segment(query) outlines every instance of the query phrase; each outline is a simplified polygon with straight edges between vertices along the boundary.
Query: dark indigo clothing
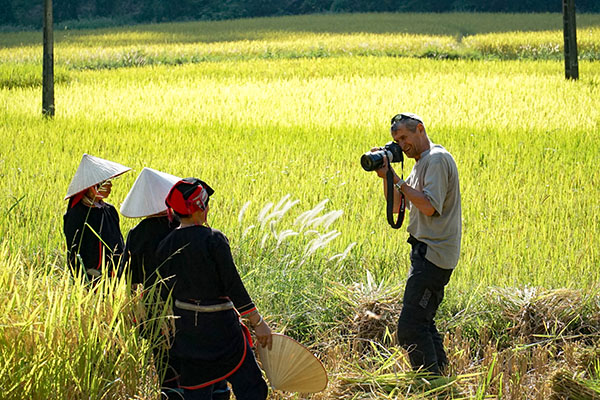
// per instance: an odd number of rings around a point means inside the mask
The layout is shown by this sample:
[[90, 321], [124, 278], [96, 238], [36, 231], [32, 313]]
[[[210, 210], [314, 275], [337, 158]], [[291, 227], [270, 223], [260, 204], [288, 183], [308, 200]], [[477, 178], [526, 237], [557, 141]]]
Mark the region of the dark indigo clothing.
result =
[[411, 269], [406, 284], [403, 300], [403, 305], [398, 323], [397, 337], [399, 343], [408, 351], [411, 364], [414, 369], [424, 368], [435, 375], [440, 375], [441, 370], [447, 365], [448, 361], [443, 345], [442, 338], [435, 325], [434, 318], [438, 308], [444, 297], [444, 287], [448, 283], [453, 270], [440, 268], [426, 259], [427, 245], [418, 241], [411, 236], [407, 241], [412, 245], [411, 256]]
[[131, 273], [131, 280], [132, 284], [147, 284], [151, 285], [155, 282], [156, 276], [155, 272], [158, 265], [156, 259], [156, 251], [160, 242], [173, 230], [179, 225], [179, 221], [170, 222], [167, 216], [145, 218], [129, 231], [125, 244], [125, 248], [119, 269], [118, 276], [125, 274]]
[[[255, 307], [242, 282], [233, 260], [228, 240], [220, 231], [203, 226], [192, 226], [174, 230], [160, 243], [157, 252], [160, 276], [166, 280], [165, 285], [171, 292], [174, 300], [201, 305], [219, 304], [231, 300], [238, 312], [233, 309], [215, 312], [200, 312], [181, 309], [174, 305], [174, 314], [178, 317], [175, 321], [176, 330], [171, 353], [178, 357], [181, 363], [180, 384], [186, 391], [186, 398], [208, 391], [215, 382], [227, 379], [232, 385], [236, 394], [235, 383], [229, 378], [238, 372], [243, 376], [247, 373], [246, 369], [256, 364], [252, 351], [246, 340], [245, 334], [238, 315], [251, 312]], [[259, 379], [253, 379], [249, 389], [252, 394], [261, 393], [266, 384], [259, 372]], [[255, 397], [240, 397], [250, 399]]]
[[[80, 202], [68, 209], [64, 216], [64, 231], [67, 247], [67, 260], [71, 269], [75, 274], [81, 267], [85, 270], [95, 270], [102, 272], [102, 268], [116, 268], [124, 247], [123, 239], [120, 229], [119, 215], [116, 209], [109, 203], [100, 203], [100, 207], [89, 207]], [[94, 232], [90, 230], [86, 223], [92, 228]]]
[[180, 376], [179, 381], [181, 387], [194, 387], [216, 379], [224, 379], [231, 371], [237, 367], [245, 356], [253, 357], [246, 352], [251, 351], [245, 348], [245, 338], [237, 313], [233, 310], [205, 313], [183, 310], [173, 307], [174, 314], [180, 317], [175, 320], [175, 327], [176, 331], [172, 347], [170, 352], [180, 360]]
[[[262, 374], [256, 362], [255, 358], [251, 356], [246, 358], [240, 368], [227, 379], [231, 384], [236, 400], [266, 400], [268, 393], [268, 388], [262, 376]], [[184, 389], [184, 394], [185, 400], [214, 400], [223, 399], [216, 393], [216, 389], [220, 389], [223, 387], [216, 384], [199, 389], [193, 390]]]
[[[179, 225], [179, 220], [170, 222], [169, 217], [165, 216], [145, 218], [128, 232], [124, 253], [119, 266], [118, 276], [131, 277], [131, 284], [143, 284], [147, 288], [154, 284], [158, 276], [156, 272], [158, 265], [156, 261], [156, 251], [161, 240], [165, 238], [169, 233]], [[169, 388], [178, 388], [179, 363], [175, 356], [155, 349], [154, 355], [156, 360], [162, 359], [161, 364], [167, 366], [161, 386]], [[142, 328], [142, 335], [146, 336], [146, 332]]]
[[224, 234], [218, 230], [203, 226], [192, 226], [175, 230], [161, 242], [157, 251], [157, 261], [162, 265], [159, 270], [163, 278], [174, 275], [176, 278], [167, 280], [167, 287], [173, 290], [173, 298], [188, 302], [192, 300], [198, 303], [209, 302], [225, 298], [231, 299], [237, 309], [242, 315], [255, 308], [253, 303], [242, 282], [232, 257], [228, 240]]
[[213, 385], [212, 394], [212, 400], [228, 400], [230, 399], [231, 391], [228, 386], [226, 381], [219, 381]]
[[[212, 385], [212, 395], [207, 398], [210, 400], [229, 400], [231, 396], [231, 391], [228, 386], [226, 381], [220, 381]], [[181, 397], [176, 400], [181, 400], [192, 399], [207, 395], [207, 392], [211, 390], [210, 386], [209, 388], [202, 390], [198, 391], [188, 390], [185, 398], [183, 397], [185, 390], [181, 389]]]

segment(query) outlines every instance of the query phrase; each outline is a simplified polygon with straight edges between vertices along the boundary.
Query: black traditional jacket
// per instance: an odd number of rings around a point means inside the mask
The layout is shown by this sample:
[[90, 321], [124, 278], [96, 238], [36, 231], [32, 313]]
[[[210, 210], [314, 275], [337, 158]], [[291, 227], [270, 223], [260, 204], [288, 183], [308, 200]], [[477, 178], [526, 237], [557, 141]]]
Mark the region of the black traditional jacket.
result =
[[100, 203], [100, 206], [89, 207], [80, 202], [68, 209], [64, 216], [64, 233], [66, 238], [68, 263], [74, 273], [80, 268], [84, 268], [88, 275], [99, 275], [104, 267], [112, 269], [117, 267], [119, 257], [122, 253], [124, 246], [123, 238], [120, 230], [119, 217], [117, 210], [109, 203]]
[[199, 312], [184, 310], [174, 306], [173, 311], [179, 318], [175, 319], [176, 329], [172, 352], [181, 359], [182, 367], [180, 381], [182, 387], [193, 388], [203, 387], [224, 379], [236, 370], [250, 351], [246, 342], [245, 330], [239, 319], [238, 313], [242, 315], [248, 314], [256, 309], [243, 284], [233, 260], [228, 240], [220, 231], [204, 226], [193, 226], [174, 230], [161, 242], [157, 251], [157, 260], [161, 277], [166, 278], [166, 286], [172, 293], [173, 299], [193, 304], [209, 305], [232, 301], [236, 309], [216, 312]]
[[179, 220], [170, 222], [167, 216], [145, 218], [128, 232], [125, 248], [121, 262], [118, 275], [127, 274], [131, 273], [131, 280], [133, 284], [153, 284], [157, 277], [155, 273], [158, 266], [156, 258], [156, 251], [159, 243], [175, 228], [179, 225]]

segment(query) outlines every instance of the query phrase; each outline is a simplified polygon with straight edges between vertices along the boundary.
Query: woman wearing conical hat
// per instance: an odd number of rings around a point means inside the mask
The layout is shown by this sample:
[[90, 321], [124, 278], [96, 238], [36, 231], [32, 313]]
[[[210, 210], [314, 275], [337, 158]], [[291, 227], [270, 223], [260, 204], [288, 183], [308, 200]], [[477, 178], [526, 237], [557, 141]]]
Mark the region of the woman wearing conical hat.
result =
[[[181, 178], [159, 171], [145, 167], [140, 173], [126, 197], [120, 209], [122, 215], [129, 218], [143, 218], [135, 227], [130, 230], [127, 236], [124, 253], [120, 261], [118, 276], [124, 276], [131, 281], [132, 285], [142, 285], [147, 288], [154, 285], [158, 277], [156, 273], [157, 264], [155, 255], [159, 242], [180, 224], [178, 219], [170, 220], [167, 215], [167, 208], [164, 201], [171, 187]], [[178, 364], [176, 358], [163, 353], [157, 350], [154, 354], [156, 359], [161, 359], [166, 368], [161, 384], [162, 392], [168, 399], [182, 399], [178, 391]]]
[[186, 400], [211, 400], [215, 384], [226, 380], [231, 384], [236, 400], [265, 400], [268, 390], [252, 351], [249, 331], [240, 321], [240, 316], [248, 321], [253, 328], [260, 345], [271, 348], [272, 342], [271, 330], [259, 313], [243, 284], [233, 260], [228, 240], [223, 233], [208, 226], [209, 198], [215, 191], [204, 182], [195, 178], [186, 178], [176, 183], [166, 197], [166, 204], [181, 220], [180, 226], [166, 237], [159, 245], [157, 252], [158, 270], [173, 298], [176, 329], [171, 352], [180, 359], [180, 382]]
[[136, 226], [129, 231], [125, 245], [125, 250], [120, 264], [118, 276], [125, 274], [131, 281], [132, 285], [141, 284], [152, 285], [156, 279], [155, 271], [157, 266], [155, 259], [155, 253], [159, 243], [163, 239], [180, 224], [178, 219], [169, 220], [167, 213], [167, 207], [164, 200], [172, 186], [182, 178], [159, 171], [145, 167], [140, 173], [129, 192], [120, 209], [122, 215], [129, 218], [143, 218]]
[[74, 274], [84, 271], [90, 280], [102, 275], [105, 270], [111, 270], [118, 265], [118, 259], [123, 250], [124, 244], [120, 229], [119, 216], [115, 207], [104, 201], [110, 195], [112, 187], [111, 179], [131, 170], [123, 165], [86, 154], [84, 154], [74, 177], [69, 186], [65, 200], [69, 199], [67, 211], [64, 215], [64, 231], [67, 247], [67, 256], [68, 264]]
[[[140, 284], [147, 287], [155, 283], [158, 277], [156, 273], [157, 264], [156, 259], [156, 251], [159, 243], [173, 230], [179, 226], [180, 221], [176, 216], [168, 217], [165, 199], [173, 185], [182, 179], [181, 178], [150, 168], [145, 167], [140, 173], [125, 199], [120, 209], [122, 215], [129, 218], [143, 218], [136, 226], [129, 231], [125, 244], [125, 248], [118, 272], [118, 276], [126, 275], [133, 285]], [[178, 380], [179, 364], [177, 358], [172, 355], [165, 360], [167, 367], [161, 386], [164, 394], [170, 399], [176, 399], [181, 398], [173, 391], [179, 389]], [[230, 391], [225, 380], [214, 385], [212, 400], [226, 400], [230, 398]], [[155, 354], [157, 358], [165, 355]]]

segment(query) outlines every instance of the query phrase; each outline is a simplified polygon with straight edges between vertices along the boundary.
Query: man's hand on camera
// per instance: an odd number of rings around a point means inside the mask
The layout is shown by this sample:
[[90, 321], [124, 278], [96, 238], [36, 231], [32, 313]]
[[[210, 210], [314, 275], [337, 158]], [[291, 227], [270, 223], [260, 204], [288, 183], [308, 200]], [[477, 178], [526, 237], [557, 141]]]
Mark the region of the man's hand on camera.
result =
[[[389, 164], [387, 157], [383, 157], [383, 166], [375, 171], [380, 178], [385, 178], [388, 170], [390, 168], [392, 168]], [[371, 152], [377, 151], [382, 149], [378, 147], [377, 148], [373, 148], [372, 147]]]

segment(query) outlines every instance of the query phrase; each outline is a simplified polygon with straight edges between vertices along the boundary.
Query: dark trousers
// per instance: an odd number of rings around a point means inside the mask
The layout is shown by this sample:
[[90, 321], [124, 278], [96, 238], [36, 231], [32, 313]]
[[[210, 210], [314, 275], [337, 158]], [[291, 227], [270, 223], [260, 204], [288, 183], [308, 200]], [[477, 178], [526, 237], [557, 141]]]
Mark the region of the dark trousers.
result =
[[[236, 400], [264, 400], [267, 398], [268, 388], [262, 376], [262, 373], [253, 354], [252, 350], [248, 349], [248, 353], [239, 369], [226, 379], [231, 384]], [[217, 398], [217, 389], [222, 389], [223, 385], [220, 383], [203, 388], [191, 390], [185, 389], [184, 394], [185, 400], [212, 400]]]
[[435, 375], [440, 375], [440, 371], [447, 365], [448, 361], [443, 345], [443, 340], [435, 325], [434, 318], [438, 308], [443, 299], [445, 286], [449, 281], [452, 271], [440, 268], [426, 259], [427, 245], [410, 236], [408, 242], [412, 245], [411, 256], [411, 267], [406, 284], [403, 300], [403, 306], [399, 317], [397, 335], [398, 343], [408, 351], [410, 361], [412, 366], [415, 370], [421, 368]]
[[226, 400], [230, 399], [230, 390], [227, 384], [227, 381], [223, 380], [218, 382], [213, 385], [212, 396], [212, 400]]

